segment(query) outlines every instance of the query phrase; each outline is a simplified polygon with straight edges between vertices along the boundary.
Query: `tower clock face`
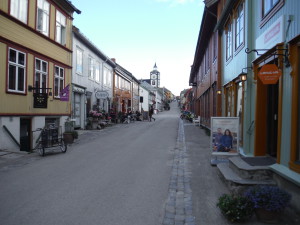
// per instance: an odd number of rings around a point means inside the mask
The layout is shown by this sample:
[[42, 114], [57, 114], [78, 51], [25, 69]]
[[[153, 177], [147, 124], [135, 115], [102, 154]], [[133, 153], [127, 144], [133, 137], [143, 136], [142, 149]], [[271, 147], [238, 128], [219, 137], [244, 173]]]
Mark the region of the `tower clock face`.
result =
[[151, 77], [152, 79], [156, 79], [156, 75], [154, 74], [152, 74]]

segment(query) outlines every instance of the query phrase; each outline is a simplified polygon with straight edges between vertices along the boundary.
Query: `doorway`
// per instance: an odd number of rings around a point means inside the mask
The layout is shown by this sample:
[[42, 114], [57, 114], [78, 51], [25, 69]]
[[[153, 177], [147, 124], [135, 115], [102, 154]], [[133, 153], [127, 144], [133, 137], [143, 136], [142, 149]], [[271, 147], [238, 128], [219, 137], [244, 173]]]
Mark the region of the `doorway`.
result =
[[266, 128], [267, 134], [266, 132], [267, 146], [267, 154], [273, 157], [277, 157], [277, 145], [278, 125], [278, 95], [279, 91], [278, 87], [279, 87], [278, 83], [276, 84], [268, 85], [267, 88], [267, 101], [266, 105], [267, 107]]
[[29, 118], [21, 118], [20, 121], [20, 151], [25, 151], [29, 152], [31, 149], [31, 119]]

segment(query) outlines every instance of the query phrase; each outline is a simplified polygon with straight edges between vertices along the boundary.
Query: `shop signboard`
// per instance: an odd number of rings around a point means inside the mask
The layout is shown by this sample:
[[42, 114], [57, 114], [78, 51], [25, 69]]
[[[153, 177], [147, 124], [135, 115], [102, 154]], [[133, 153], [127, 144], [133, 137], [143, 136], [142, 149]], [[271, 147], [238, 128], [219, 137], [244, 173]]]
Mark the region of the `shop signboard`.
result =
[[237, 154], [239, 151], [238, 141], [239, 139], [239, 117], [211, 117], [211, 147], [212, 155], [224, 155]]
[[264, 65], [263, 65], [258, 74], [258, 76], [264, 85], [265, 84], [276, 84], [281, 75], [282, 75], [282, 71], [276, 66], [278, 65], [272, 64], [266, 64]]
[[36, 93], [32, 96], [34, 96], [34, 103], [33, 107], [36, 108], [47, 108], [47, 106], [48, 94], [46, 93]]
[[109, 95], [107, 91], [98, 91], [95, 93], [95, 97], [98, 99], [105, 99], [109, 97]]

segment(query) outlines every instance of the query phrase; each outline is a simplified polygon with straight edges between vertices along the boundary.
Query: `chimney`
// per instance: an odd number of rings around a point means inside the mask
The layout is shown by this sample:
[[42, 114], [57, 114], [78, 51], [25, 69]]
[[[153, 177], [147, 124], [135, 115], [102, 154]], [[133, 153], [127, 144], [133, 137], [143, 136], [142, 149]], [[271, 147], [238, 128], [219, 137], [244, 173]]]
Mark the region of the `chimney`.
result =
[[116, 59], [115, 58], [111, 58], [111, 60], [115, 63], [116, 63]]

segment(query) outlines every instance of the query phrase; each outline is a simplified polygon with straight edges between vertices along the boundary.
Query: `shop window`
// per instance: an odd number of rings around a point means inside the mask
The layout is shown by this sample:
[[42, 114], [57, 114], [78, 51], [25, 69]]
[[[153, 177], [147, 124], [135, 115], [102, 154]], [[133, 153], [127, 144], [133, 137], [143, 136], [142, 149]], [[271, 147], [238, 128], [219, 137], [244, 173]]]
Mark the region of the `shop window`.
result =
[[25, 93], [26, 73], [26, 54], [22, 52], [15, 49], [9, 48], [8, 53], [8, 87], [7, 87], [9, 92], [20, 93]]
[[238, 7], [236, 12], [235, 29], [235, 49], [237, 50], [244, 42], [244, 3], [241, 3]]
[[55, 66], [55, 70], [54, 87], [54, 96], [57, 98], [61, 97], [59, 96], [60, 92], [64, 87], [64, 68], [57, 66]]
[[225, 106], [226, 104], [225, 111], [225, 115], [226, 117], [230, 117], [234, 116], [233, 110], [234, 102], [234, 96], [233, 89], [231, 85], [229, 85], [225, 87]]
[[236, 89], [235, 87], [236, 92], [235, 97], [236, 95], [236, 99], [235, 116], [238, 117], [239, 117], [239, 142], [241, 147], [243, 143], [243, 119], [244, 101], [244, 91], [243, 82], [239, 82], [237, 83], [236, 84]]
[[10, 15], [16, 18], [26, 24], [27, 24], [28, 8], [28, 0], [10, 0]]
[[49, 18], [50, 4], [45, 0], [38, 0], [37, 3], [37, 22], [36, 20], [37, 26], [37, 30], [47, 36], [49, 35]]
[[[48, 72], [48, 64], [46, 61], [36, 58], [35, 61], [35, 87], [40, 88], [47, 88]], [[41, 93], [46, 93], [47, 91], [46, 89], [42, 89], [38, 91]]]

